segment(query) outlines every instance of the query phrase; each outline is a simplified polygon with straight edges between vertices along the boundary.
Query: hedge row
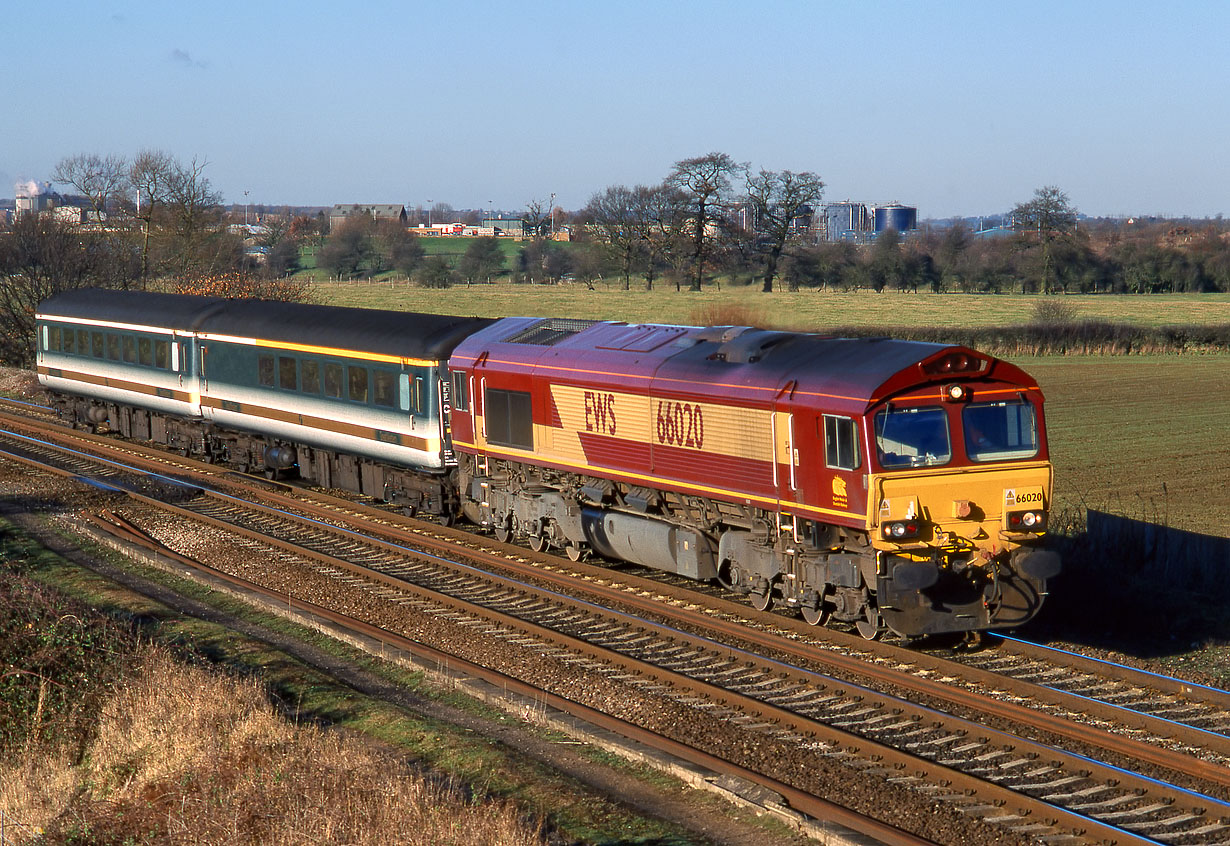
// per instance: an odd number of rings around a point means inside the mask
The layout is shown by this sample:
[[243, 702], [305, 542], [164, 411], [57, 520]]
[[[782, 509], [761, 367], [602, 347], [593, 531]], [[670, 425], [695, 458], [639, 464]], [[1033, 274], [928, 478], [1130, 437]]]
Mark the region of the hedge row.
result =
[[999, 356], [1036, 355], [1203, 353], [1230, 350], [1230, 324], [1210, 325], [1178, 325], [1155, 327], [1089, 320], [1058, 324], [1032, 324], [1010, 327], [882, 327], [878, 328], [848, 327], [837, 329], [834, 334], [847, 337], [888, 336], [896, 338], [966, 346]]

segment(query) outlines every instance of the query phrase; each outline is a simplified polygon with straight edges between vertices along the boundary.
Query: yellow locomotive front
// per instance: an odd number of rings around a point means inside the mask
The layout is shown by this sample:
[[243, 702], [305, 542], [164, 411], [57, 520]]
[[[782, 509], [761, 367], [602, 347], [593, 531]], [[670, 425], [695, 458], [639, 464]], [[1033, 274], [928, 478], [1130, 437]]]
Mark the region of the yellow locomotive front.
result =
[[960, 350], [928, 364], [934, 381], [885, 400], [868, 414], [867, 450], [873, 461], [867, 487], [867, 530], [877, 561], [876, 604], [885, 624], [896, 631], [972, 631], [1023, 624], [1036, 613], [1046, 592], [1046, 581], [1059, 572], [1059, 556], [1041, 548], [1051, 502], [1052, 474], [1045, 437], [1041, 391], [1018, 370], [1000, 362], [994, 380], [988, 372], [990, 359]]

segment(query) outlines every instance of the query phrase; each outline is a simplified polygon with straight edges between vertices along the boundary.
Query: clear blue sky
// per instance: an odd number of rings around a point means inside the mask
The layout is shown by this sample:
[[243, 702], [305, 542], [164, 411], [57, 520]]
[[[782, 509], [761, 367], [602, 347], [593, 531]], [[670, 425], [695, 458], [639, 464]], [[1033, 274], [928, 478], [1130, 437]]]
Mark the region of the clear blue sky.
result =
[[145, 147], [210, 162], [205, 174], [229, 202], [311, 205], [347, 202], [451, 203], [454, 207], [520, 209], [534, 199], [575, 209], [609, 184], [657, 184], [679, 159], [719, 150], [756, 168], [815, 171], [826, 183], [825, 199], [916, 204], [921, 217], [988, 214], [1010, 209], [1044, 185], [1058, 185], [1085, 214], [1214, 215], [1230, 211], [1230, 2], [866, 2], [692, 2], [644, 1], [372, 2], [176, 2], [132, 0], [4, 0], [0, 10], [6, 57], [0, 83], [0, 196], [12, 196], [15, 181], [47, 180], [60, 158], [85, 152], [131, 156]]

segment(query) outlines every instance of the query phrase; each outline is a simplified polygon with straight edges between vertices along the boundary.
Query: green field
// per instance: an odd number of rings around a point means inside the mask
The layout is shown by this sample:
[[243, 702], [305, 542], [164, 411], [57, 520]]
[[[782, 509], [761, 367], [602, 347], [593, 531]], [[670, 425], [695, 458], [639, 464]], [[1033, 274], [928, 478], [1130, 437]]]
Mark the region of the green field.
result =
[[[731, 319], [763, 326], [819, 331], [842, 327], [885, 326], [1009, 326], [1029, 323], [1039, 302], [1047, 298], [1036, 295], [987, 295], [801, 291], [764, 294], [756, 288], [725, 286], [695, 294], [664, 286], [645, 292], [642, 283], [625, 292], [617, 281], [597, 282], [592, 290], [583, 284], [527, 285], [504, 283], [431, 289], [404, 282], [315, 283], [312, 291], [317, 302], [339, 305], [479, 316], [538, 315], [646, 322], [701, 323], [710, 315], [732, 315]], [[1137, 296], [1119, 295], [1073, 295], [1060, 298], [1076, 309], [1076, 319], [1094, 319], [1147, 326], [1230, 323], [1230, 294]]]

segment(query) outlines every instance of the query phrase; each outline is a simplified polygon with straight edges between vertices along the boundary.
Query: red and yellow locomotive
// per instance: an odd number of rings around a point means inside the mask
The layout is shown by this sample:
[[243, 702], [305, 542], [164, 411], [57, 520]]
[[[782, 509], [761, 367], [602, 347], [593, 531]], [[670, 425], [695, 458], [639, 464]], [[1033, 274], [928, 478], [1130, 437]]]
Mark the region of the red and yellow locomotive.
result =
[[810, 623], [836, 618], [853, 623], [868, 638], [889, 629], [907, 637], [1019, 625], [1035, 615], [1060, 560], [1039, 547], [1052, 491], [1040, 389], [1020, 368], [967, 348], [878, 338], [848, 339], [739, 327], [708, 328], [508, 317], [464, 339], [450, 356], [452, 440], [458, 455], [460, 496], [465, 516], [506, 536], [525, 537], [535, 548], [556, 547], [576, 558], [588, 551], [699, 579], [718, 579], [764, 609], [776, 599], [798, 609]]

